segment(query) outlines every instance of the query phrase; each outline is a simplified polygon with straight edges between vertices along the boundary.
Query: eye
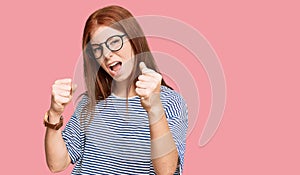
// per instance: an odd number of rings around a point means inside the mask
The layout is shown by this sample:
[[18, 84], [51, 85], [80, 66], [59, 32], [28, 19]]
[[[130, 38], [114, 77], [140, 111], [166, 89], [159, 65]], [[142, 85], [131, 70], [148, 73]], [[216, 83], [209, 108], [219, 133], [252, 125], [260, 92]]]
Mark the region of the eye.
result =
[[114, 45], [120, 43], [120, 39], [119, 38], [116, 38], [112, 39], [110, 42], [109, 40], [109, 45]]
[[100, 45], [99, 47], [97, 47], [93, 48], [93, 51], [94, 53], [101, 52], [102, 48]]

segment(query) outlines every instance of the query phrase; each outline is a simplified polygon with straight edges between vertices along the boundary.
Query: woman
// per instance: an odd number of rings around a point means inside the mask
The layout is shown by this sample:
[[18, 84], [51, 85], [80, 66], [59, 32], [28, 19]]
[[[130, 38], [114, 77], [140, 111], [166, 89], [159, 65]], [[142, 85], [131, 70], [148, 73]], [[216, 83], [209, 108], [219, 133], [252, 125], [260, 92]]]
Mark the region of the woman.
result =
[[83, 37], [84, 74], [87, 91], [83, 96], [70, 120], [63, 131], [60, 130], [63, 120], [61, 116], [65, 107], [72, 100], [72, 93], [76, 88], [71, 79], [56, 80], [52, 87], [52, 95], [50, 108], [45, 115], [44, 123], [47, 128], [45, 136], [45, 148], [47, 164], [51, 172], [61, 172], [71, 164], [75, 164], [72, 174], [178, 174], [182, 172], [184, 157], [187, 123], [187, 108], [183, 98], [168, 86], [159, 73], [141, 28], [130, 12], [120, 6], [108, 6], [94, 12], [88, 19], [85, 26]]

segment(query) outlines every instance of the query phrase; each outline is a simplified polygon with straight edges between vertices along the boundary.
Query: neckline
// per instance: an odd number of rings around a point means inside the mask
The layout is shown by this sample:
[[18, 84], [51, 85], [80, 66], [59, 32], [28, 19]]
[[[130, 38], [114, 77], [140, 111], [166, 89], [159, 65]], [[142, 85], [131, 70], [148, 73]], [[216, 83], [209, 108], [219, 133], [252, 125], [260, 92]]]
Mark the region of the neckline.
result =
[[[126, 100], [127, 98], [123, 97], [120, 97], [113, 93], [111, 93], [111, 96], [117, 99], [124, 100]], [[128, 101], [129, 100], [132, 99], [139, 98], [139, 96], [135, 95], [137, 96], [128, 97]]]

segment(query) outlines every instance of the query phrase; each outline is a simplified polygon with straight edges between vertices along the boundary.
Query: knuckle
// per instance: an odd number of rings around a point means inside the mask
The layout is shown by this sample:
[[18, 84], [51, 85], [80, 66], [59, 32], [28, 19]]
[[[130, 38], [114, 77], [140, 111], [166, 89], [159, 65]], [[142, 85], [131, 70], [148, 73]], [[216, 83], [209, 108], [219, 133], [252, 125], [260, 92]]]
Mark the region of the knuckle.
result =
[[54, 83], [52, 86], [52, 89], [56, 89], [56, 85]]
[[141, 80], [143, 75], [139, 75], [138, 78], [138, 80]]
[[160, 79], [162, 79], [162, 75], [160, 74], [158, 74], [158, 79], [162, 80]]
[[158, 78], [159, 77], [162, 77], [161, 73], [157, 73]]
[[162, 75], [160, 74], [158, 74], [154, 77], [157, 77], [155, 78], [159, 80], [162, 79]]
[[62, 80], [63, 79], [58, 79], [53, 83], [56, 84], [60, 84]]
[[139, 91], [136, 89], [135, 91], [137, 95], [140, 95]]
[[140, 88], [136, 88], [135, 90], [139, 95], [140, 93]]
[[73, 88], [72, 87], [71, 85], [68, 85], [66, 89], [69, 91]]
[[62, 98], [59, 100], [63, 103], [67, 103], [68, 102], [68, 98]]
[[60, 96], [58, 94], [54, 94], [53, 98], [54, 96], [54, 101], [59, 101]]
[[136, 81], [135, 85], [138, 86], [139, 86], [139, 81]]

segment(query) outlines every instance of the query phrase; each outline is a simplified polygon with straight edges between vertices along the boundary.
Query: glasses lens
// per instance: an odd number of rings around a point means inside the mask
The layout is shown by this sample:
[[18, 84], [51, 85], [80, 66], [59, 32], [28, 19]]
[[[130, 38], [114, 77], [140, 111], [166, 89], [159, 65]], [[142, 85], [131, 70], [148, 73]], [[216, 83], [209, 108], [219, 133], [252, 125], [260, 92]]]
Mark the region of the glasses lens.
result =
[[107, 44], [108, 48], [112, 51], [116, 51], [120, 50], [123, 44], [122, 38], [119, 36], [114, 36], [112, 37], [107, 40]]
[[103, 50], [102, 46], [97, 46], [92, 48], [94, 56], [96, 57], [94, 58], [100, 58], [102, 55], [102, 48]]
[[[107, 42], [106, 40], [105, 44], [109, 50], [115, 52], [113, 51], [117, 51], [121, 49], [123, 45], [123, 41], [122, 37], [126, 35], [121, 36], [115, 35], [117, 36], [113, 36], [107, 39]], [[95, 57], [97, 59], [101, 58], [103, 54], [103, 44], [105, 43], [100, 43], [102, 44], [95, 44], [92, 46], [92, 50]]]

